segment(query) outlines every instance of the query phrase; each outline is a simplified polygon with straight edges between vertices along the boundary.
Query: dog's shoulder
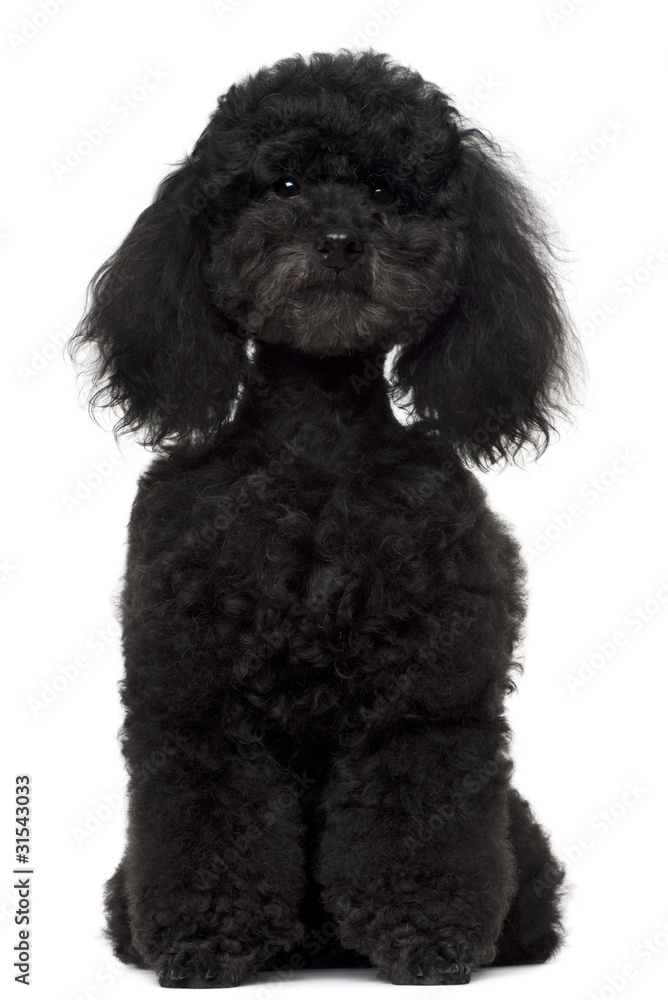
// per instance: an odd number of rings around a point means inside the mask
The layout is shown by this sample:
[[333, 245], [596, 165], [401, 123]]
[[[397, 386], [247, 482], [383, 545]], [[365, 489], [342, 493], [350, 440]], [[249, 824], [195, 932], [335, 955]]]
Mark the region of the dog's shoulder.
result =
[[206, 507], [208, 497], [220, 487], [220, 483], [225, 474], [225, 465], [210, 451], [181, 450], [159, 454], [140, 477], [129, 521], [129, 541], [131, 557], [141, 549], [147, 552], [172, 547], [178, 538], [186, 534], [197, 520], [202, 520], [202, 512]]

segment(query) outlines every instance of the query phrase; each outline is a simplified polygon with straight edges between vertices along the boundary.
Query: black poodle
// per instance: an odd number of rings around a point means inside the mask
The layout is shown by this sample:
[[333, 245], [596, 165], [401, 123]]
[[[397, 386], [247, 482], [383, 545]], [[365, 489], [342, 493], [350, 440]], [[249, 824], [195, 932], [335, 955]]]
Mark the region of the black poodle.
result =
[[[73, 356], [92, 345], [93, 403], [120, 409], [117, 431], [135, 431], [160, 454], [141, 478], [129, 525], [127, 568], [121, 606], [124, 658], [122, 748], [129, 776], [127, 851], [105, 890], [108, 935], [118, 958], [155, 971], [166, 987], [232, 987], [258, 971], [367, 966], [394, 984], [463, 984], [480, 965], [545, 962], [560, 945], [564, 873], [527, 803], [511, 786], [510, 732], [504, 713], [526, 606], [518, 543], [490, 509], [472, 468], [543, 449], [572, 396], [573, 340], [541, 214], [491, 139], [465, 122], [437, 87], [382, 53], [342, 51], [286, 58], [229, 88], [190, 155], [160, 184], [155, 199], [91, 282], [89, 307], [70, 345]], [[408, 411], [400, 422], [390, 402]]]

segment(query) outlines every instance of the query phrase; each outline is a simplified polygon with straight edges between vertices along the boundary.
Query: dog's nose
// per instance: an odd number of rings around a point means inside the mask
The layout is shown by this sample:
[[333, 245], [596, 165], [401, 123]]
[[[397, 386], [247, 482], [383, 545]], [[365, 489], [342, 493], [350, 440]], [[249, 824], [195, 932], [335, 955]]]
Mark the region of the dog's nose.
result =
[[316, 239], [316, 248], [324, 264], [331, 267], [342, 268], [348, 268], [359, 258], [364, 251], [364, 244], [358, 234], [348, 231], [327, 230], [320, 233]]

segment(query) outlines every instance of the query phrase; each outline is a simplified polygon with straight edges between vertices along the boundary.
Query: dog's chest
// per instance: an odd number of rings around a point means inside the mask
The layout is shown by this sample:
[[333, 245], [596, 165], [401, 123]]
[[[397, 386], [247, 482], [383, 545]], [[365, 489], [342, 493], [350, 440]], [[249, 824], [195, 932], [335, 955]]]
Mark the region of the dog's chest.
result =
[[294, 662], [313, 662], [338, 656], [352, 656], [372, 644], [378, 636], [404, 628], [411, 618], [428, 609], [442, 582], [448, 563], [442, 559], [450, 517], [435, 491], [416, 492], [415, 477], [409, 487], [398, 482], [396, 473], [379, 468], [356, 476], [352, 471], [338, 478], [316, 467], [247, 477], [230, 499], [233, 512], [222, 540], [220, 585], [229, 592], [229, 607], [252, 611], [254, 633], [272, 649], [287, 648]]
[[201, 566], [188, 585], [188, 602], [193, 602], [195, 588], [201, 597], [190, 606], [216, 638], [223, 670], [227, 671], [238, 692], [271, 698], [272, 718], [288, 720], [293, 733], [321, 731], [326, 734], [391, 692], [416, 670], [430, 669], [430, 659], [454, 615], [458, 626], [469, 615], [468, 607], [451, 607], [453, 592], [463, 583], [465, 595], [478, 587], [472, 576], [470, 533], [477, 514], [427, 469], [398, 470], [395, 462], [384, 469], [378, 460], [374, 468], [349, 467], [341, 476], [307, 463], [247, 475], [220, 489], [203, 490], [203, 504], [216, 529], [199, 531]]

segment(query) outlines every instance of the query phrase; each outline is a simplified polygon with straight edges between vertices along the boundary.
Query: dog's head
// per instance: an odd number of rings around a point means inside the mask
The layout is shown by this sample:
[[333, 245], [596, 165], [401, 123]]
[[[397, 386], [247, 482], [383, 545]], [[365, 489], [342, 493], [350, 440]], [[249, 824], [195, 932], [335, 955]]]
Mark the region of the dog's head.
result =
[[317, 357], [383, 353], [398, 345], [391, 376], [396, 397], [410, 400], [415, 418], [430, 423], [466, 457], [477, 460], [515, 454], [524, 443], [545, 444], [568, 379], [569, 326], [549, 263], [549, 244], [529, 194], [504, 165], [497, 148], [480, 132], [467, 126], [438, 87], [376, 52], [288, 57], [229, 88], [191, 154], [164, 182], [119, 249], [91, 281], [89, 308], [72, 342], [73, 351], [88, 343], [96, 344], [94, 402], [122, 408], [118, 430], [143, 430], [146, 443], [211, 437], [227, 418], [252, 362], [249, 340], [283, 343]]

